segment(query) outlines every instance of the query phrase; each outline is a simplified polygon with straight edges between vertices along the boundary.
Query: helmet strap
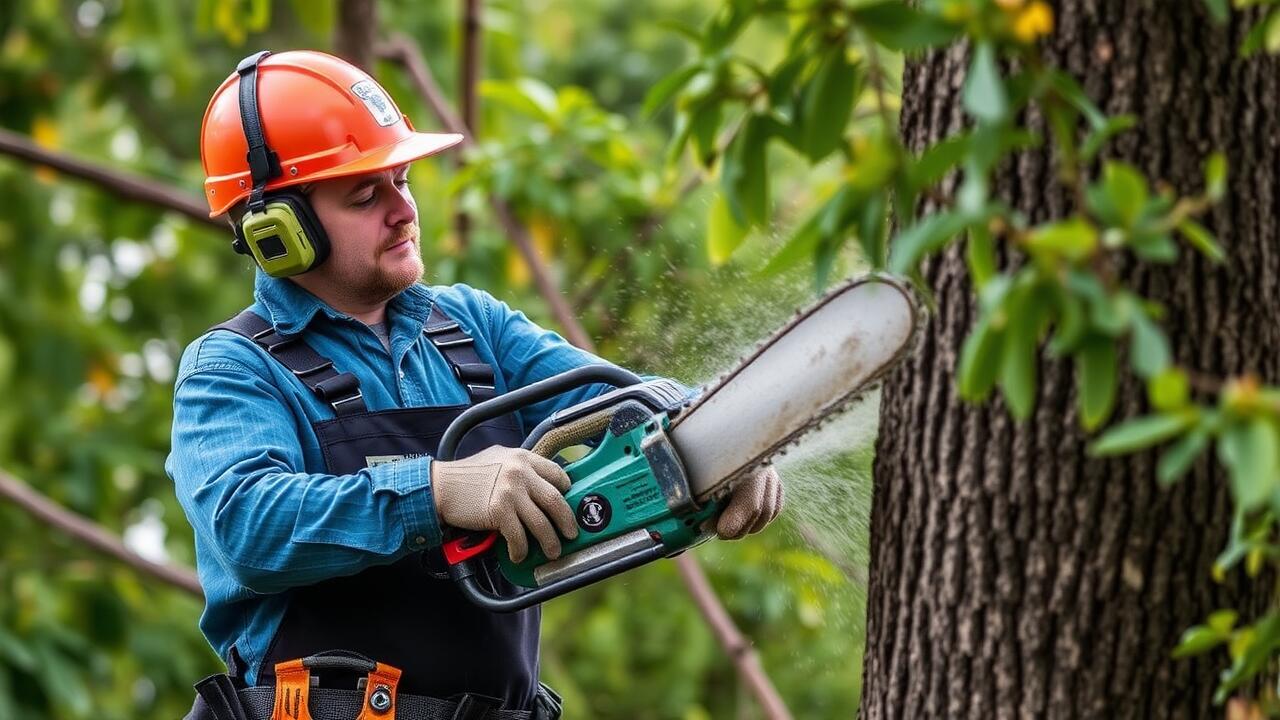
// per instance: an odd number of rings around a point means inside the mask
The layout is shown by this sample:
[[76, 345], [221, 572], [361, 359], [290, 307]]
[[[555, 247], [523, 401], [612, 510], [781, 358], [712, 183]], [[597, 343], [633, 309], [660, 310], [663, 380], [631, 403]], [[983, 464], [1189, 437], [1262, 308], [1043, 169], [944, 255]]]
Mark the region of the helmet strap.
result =
[[242, 124], [248, 147], [247, 161], [250, 168], [253, 185], [248, 202], [249, 212], [260, 212], [265, 209], [264, 194], [268, 181], [282, 174], [278, 155], [267, 146], [258, 110], [257, 87], [257, 74], [259, 63], [272, 52], [264, 50], [244, 58], [236, 68], [240, 77], [239, 88], [239, 107]]

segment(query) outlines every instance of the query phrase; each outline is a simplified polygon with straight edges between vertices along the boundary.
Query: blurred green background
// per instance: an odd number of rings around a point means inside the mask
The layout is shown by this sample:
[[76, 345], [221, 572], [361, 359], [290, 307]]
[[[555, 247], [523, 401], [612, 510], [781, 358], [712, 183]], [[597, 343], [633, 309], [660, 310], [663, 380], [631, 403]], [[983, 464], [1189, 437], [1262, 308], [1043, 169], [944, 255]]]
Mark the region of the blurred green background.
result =
[[[673, 111], [642, 114], [645, 94], [692, 53], [678, 26], [698, 26], [718, 9], [716, 0], [497, 0], [483, 3], [479, 142], [462, 169], [448, 156], [417, 163], [410, 178], [420, 208], [428, 283], [465, 282], [487, 289], [548, 327], [556, 327], [522, 260], [488, 210], [491, 191], [509, 201], [602, 355], [635, 369], [697, 383], [713, 379], [815, 292], [808, 268], [764, 276], [758, 268], [838, 177], [832, 166], [811, 167], [778, 146], [769, 150], [776, 205], [772, 230], [754, 233], [726, 260], [708, 246], [707, 219], [717, 192], [713, 178], [688, 158], [667, 158]], [[245, 259], [230, 252], [228, 234], [155, 206], [126, 201], [88, 182], [0, 155], [0, 469], [111, 531], [147, 558], [191, 566], [192, 534], [165, 475], [175, 362], [186, 343], [250, 302], [253, 272]], [[199, 123], [208, 98], [241, 57], [258, 49], [331, 49], [338, 15], [333, 0], [278, 2], [259, 0], [5, 0], [0, 3], [0, 125], [53, 151], [157, 180], [200, 199]], [[0, 499], [0, 718], [178, 718], [190, 707], [193, 682], [221, 667], [197, 628], [201, 602], [97, 554]], [[743, 542], [707, 544], [695, 551], [720, 597], [797, 718], [852, 717], [859, 698], [870, 452], [876, 415], [873, 398], [791, 454], [782, 465], [789, 503], [778, 523]], [[543, 677], [567, 697], [567, 718], [750, 718], [763, 716], [691, 600], [672, 563], [661, 562], [547, 604], [543, 629]], [[463, 2], [378, 2], [378, 36], [402, 31], [418, 46], [451, 103], [457, 100]], [[420, 130], [440, 127], [400, 64], [382, 59], [374, 72]], [[781, 15], [753, 25], [737, 45], [764, 65], [785, 51], [788, 19]], [[470, 212], [473, 227], [464, 240], [453, 228], [458, 209]], [[837, 271], [847, 274], [857, 260], [842, 256]]]

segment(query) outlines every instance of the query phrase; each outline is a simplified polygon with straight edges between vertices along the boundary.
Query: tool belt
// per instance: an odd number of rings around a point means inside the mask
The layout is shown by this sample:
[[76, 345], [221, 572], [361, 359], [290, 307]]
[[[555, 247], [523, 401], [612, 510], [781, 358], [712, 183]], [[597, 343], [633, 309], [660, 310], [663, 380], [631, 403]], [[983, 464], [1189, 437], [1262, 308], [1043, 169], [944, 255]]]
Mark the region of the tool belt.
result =
[[[195, 684], [197, 696], [193, 709], [183, 720], [557, 720], [561, 714], [561, 697], [547, 685], [540, 683], [533, 710], [503, 709], [501, 699], [479, 694], [465, 693], [446, 699], [396, 693], [401, 670], [353, 653], [337, 651], [275, 664], [275, 686], [238, 687], [227, 674], [212, 675]], [[327, 688], [319, 686], [313, 670], [365, 674], [355, 689]]]

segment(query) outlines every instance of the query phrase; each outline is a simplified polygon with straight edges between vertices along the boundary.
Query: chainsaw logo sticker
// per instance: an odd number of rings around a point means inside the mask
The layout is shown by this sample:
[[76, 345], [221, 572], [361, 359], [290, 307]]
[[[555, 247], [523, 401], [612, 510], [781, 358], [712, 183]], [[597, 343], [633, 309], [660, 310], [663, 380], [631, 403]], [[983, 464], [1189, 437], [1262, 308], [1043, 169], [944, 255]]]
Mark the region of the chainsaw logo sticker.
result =
[[578, 506], [577, 513], [578, 522], [582, 527], [591, 532], [598, 532], [609, 524], [612, 513], [610, 504], [606, 498], [597, 494], [588, 494], [583, 497]]
[[362, 100], [367, 109], [380, 126], [386, 127], [395, 124], [399, 119], [399, 115], [388, 97], [381, 87], [371, 80], [363, 80], [351, 86], [351, 91]]

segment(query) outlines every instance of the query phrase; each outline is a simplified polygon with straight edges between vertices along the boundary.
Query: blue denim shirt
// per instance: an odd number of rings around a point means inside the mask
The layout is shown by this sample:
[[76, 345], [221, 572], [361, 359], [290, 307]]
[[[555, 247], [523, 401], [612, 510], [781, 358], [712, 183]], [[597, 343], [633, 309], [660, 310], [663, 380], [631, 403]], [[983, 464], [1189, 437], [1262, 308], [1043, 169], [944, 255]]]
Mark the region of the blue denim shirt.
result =
[[[203, 334], [185, 349], [176, 380], [171, 452], [165, 467], [194, 532], [198, 575], [207, 601], [199, 626], [225, 661], [233, 645], [248, 665], [246, 680], [253, 684], [257, 668], [284, 614], [287, 589], [350, 574], [441, 543], [441, 531], [431, 495], [430, 457], [413, 458], [344, 475], [327, 474], [312, 423], [333, 418], [333, 412], [288, 370], [247, 339], [225, 330]], [[252, 309], [285, 335], [306, 331], [306, 341], [340, 370], [356, 374], [369, 410], [464, 404], [469, 398], [444, 359], [422, 332], [432, 304], [437, 303], [475, 339], [475, 351], [496, 370], [496, 391], [504, 392], [601, 359], [575, 347], [483, 291], [464, 285], [429, 287], [415, 284], [387, 304], [390, 353], [368, 326], [333, 309], [291, 281], [271, 278], [258, 270]], [[606, 389], [595, 384], [528, 407], [517, 413], [525, 433], [555, 410], [583, 401]]]

